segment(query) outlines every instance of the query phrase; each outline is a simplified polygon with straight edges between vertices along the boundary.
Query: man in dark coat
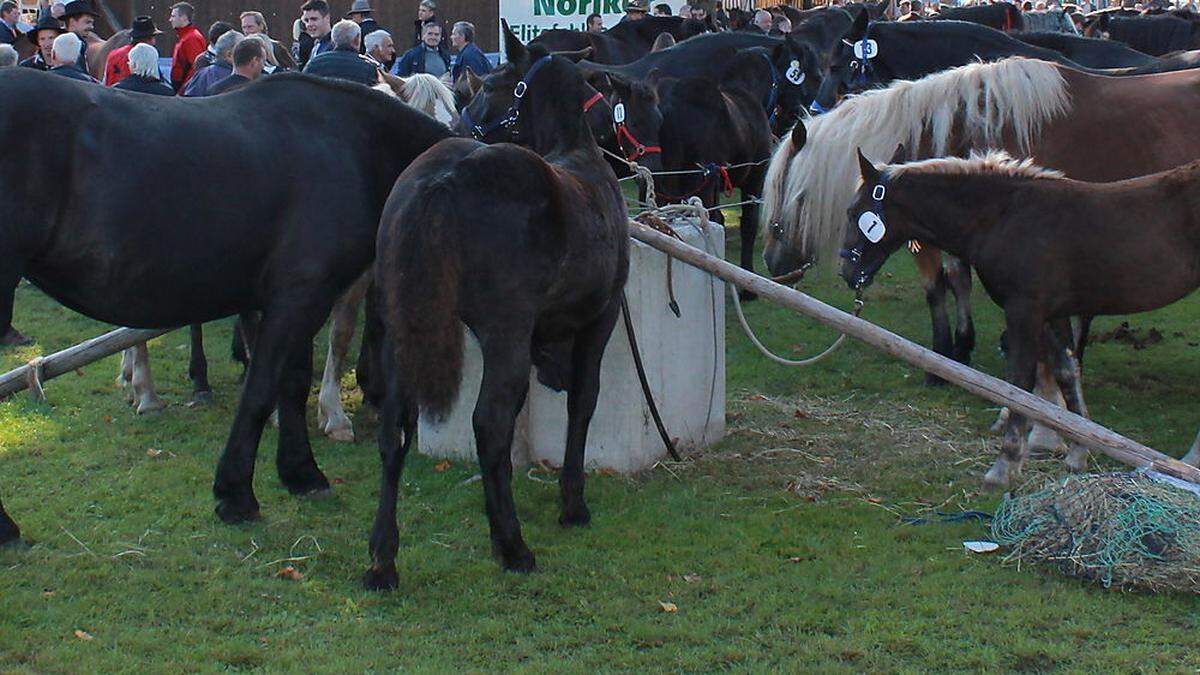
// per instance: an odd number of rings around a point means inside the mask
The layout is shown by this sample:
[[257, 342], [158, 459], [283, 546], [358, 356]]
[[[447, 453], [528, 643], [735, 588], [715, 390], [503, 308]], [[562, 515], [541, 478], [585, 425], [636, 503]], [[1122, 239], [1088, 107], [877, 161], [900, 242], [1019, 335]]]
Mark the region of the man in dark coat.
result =
[[[419, 3], [417, 19], [414, 22], [414, 46], [420, 46], [423, 42], [423, 32], [424, 26], [431, 23], [435, 23], [441, 25], [436, 15], [437, 6], [435, 0], [423, 0]], [[443, 31], [440, 44], [442, 49], [446, 49], [446, 36]]]
[[468, 66], [477, 75], [481, 77], [492, 70], [491, 62], [478, 46], [474, 43], [475, 31], [474, 25], [465, 21], [461, 21], [454, 24], [451, 34], [451, 48], [456, 54], [452, 72], [452, 80], [456, 82]]
[[331, 30], [333, 50], [313, 58], [306, 66], [303, 72], [314, 75], [348, 80], [372, 86], [379, 81], [378, 66], [374, 60], [360, 54], [361, 40], [361, 30], [359, 25], [349, 20], [341, 20]]
[[232, 56], [235, 47], [245, 37], [237, 31], [228, 31], [216, 41], [217, 57], [213, 64], [196, 73], [188, 82], [181, 94], [186, 97], [201, 97], [211, 95], [210, 89], [217, 83], [229, 76], [233, 71]]
[[4, 0], [0, 5], [0, 44], [4, 44], [15, 45], [20, 34], [18, 31], [18, 24], [20, 13], [16, 2], [12, 0]]
[[135, 18], [131, 26], [129, 36], [131, 40], [130, 44], [111, 51], [106, 60], [103, 81], [108, 86], [113, 86], [130, 75], [129, 60], [129, 54], [135, 45], [144, 43], [154, 46], [158, 35], [162, 33], [155, 25], [152, 18], [148, 16], [140, 16]]
[[83, 49], [83, 42], [75, 33], [67, 32], [55, 38], [52, 49], [50, 73], [90, 83], [99, 83], [78, 66], [78, 58]]
[[259, 39], [243, 39], [235, 48], [233, 54], [233, 71], [230, 76], [219, 82], [210, 89], [210, 95], [217, 95], [240, 88], [259, 78], [262, 74], [266, 59], [265, 47]]
[[20, 66], [44, 71], [49, 70], [49, 66], [54, 39], [65, 31], [59, 21], [48, 15], [40, 19], [37, 25], [24, 36], [35, 46], [36, 50], [32, 56], [20, 62]]
[[128, 52], [127, 59], [130, 74], [120, 80], [113, 88], [155, 95], [174, 96], [176, 92], [162, 80], [158, 62], [159, 56], [156, 47], [145, 43], [136, 45]]
[[87, 49], [89, 36], [94, 37], [95, 22], [99, 15], [92, 6], [91, 0], [73, 0], [66, 4], [62, 18], [68, 31], [76, 34], [82, 42], [82, 47], [77, 62], [78, 69], [85, 74], [90, 73], [87, 58]]
[[351, 20], [360, 25], [361, 33], [361, 37], [364, 47], [362, 53], [366, 53], [365, 48], [367, 37], [372, 33], [383, 29], [371, 15], [373, 12], [369, 0], [354, 0], [349, 11], [344, 18]]
[[426, 23], [424, 27], [422, 43], [408, 51], [398, 59], [393, 69], [393, 74], [405, 77], [418, 73], [427, 73], [439, 77], [446, 75], [450, 72], [450, 54], [442, 47], [441, 25], [436, 23]]
[[330, 9], [328, 3], [324, 0], [310, 0], [301, 7], [302, 13], [302, 20], [305, 32], [313, 41], [312, 46], [307, 53], [303, 53], [303, 44], [298, 62], [298, 67], [303, 70], [309, 61], [320, 55], [333, 50], [330, 21]]

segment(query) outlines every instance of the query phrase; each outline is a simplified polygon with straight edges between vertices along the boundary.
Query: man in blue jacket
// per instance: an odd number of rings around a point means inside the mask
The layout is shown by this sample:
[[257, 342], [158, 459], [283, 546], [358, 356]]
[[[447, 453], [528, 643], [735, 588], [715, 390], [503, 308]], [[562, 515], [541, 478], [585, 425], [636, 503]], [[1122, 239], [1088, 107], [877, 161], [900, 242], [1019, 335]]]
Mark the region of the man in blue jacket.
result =
[[333, 49], [311, 59], [305, 67], [303, 73], [348, 80], [371, 86], [378, 82], [378, 67], [374, 60], [360, 54], [361, 38], [360, 25], [350, 20], [342, 20], [333, 26], [331, 33]]
[[436, 23], [428, 23], [423, 26], [422, 35], [422, 43], [406, 52], [397, 61], [393, 69], [393, 74], [403, 77], [418, 73], [426, 73], [441, 78], [449, 79], [450, 67], [450, 55], [442, 45], [441, 25]]
[[492, 65], [480, 48], [474, 43], [475, 27], [469, 22], [461, 21], [454, 24], [451, 34], [451, 49], [457, 55], [452, 70], [452, 80], [456, 82], [468, 66], [477, 75], [481, 77], [492, 70]]

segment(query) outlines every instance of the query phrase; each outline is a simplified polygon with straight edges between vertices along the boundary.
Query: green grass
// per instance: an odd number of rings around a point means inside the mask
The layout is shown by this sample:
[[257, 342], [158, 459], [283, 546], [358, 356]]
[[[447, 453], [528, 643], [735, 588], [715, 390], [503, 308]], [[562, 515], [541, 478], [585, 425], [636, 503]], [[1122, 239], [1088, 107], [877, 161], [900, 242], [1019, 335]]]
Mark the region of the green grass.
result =
[[[155, 376], [169, 408], [155, 417], [135, 417], [114, 390], [114, 357], [48, 384], [49, 404], [30, 403], [24, 395], [0, 405], [0, 491], [34, 549], [0, 552], [0, 671], [421, 670], [593, 671], [598, 670], [1193, 670], [1200, 665], [1200, 603], [1194, 597], [1110, 592], [1042, 571], [1003, 566], [997, 557], [966, 556], [959, 542], [985, 534], [976, 524], [902, 526], [896, 517], [931, 509], [994, 508], [998, 497], [979, 493], [979, 477], [998, 445], [987, 432], [996, 410], [955, 388], [925, 388], [921, 373], [854, 343], [816, 368], [787, 369], [767, 363], [729, 323], [729, 437], [718, 446], [634, 478], [594, 475], [587, 484], [594, 525], [574, 532], [557, 527], [556, 486], [518, 474], [514, 482], [519, 513], [542, 570], [531, 576], [505, 575], [490, 558], [480, 488], [466, 462], [440, 472], [428, 457], [410, 458], [401, 507], [401, 589], [387, 595], [360, 589], [379, 462], [372, 442], [339, 446], [313, 436], [316, 455], [335, 485], [335, 497], [314, 503], [289, 497], [273, 475], [274, 430], [265, 432], [256, 485], [265, 520], [227, 528], [211, 512], [210, 478], [237, 399], [236, 369], [226, 356], [230, 322], [217, 322], [206, 333], [217, 402], [208, 408], [187, 408], [186, 334], [175, 333], [152, 343]], [[1195, 359], [1200, 301], [1192, 297], [1166, 310], [1130, 318], [1135, 327], [1160, 329], [1165, 341], [1138, 352], [1121, 343], [1102, 343], [1089, 350], [1086, 389], [1096, 420], [1164, 451], [1181, 454], [1199, 423], [1200, 367]], [[911, 261], [898, 254], [869, 292], [865, 318], [927, 344], [928, 317]], [[107, 329], [58, 306], [30, 287], [19, 289], [17, 326], [40, 340], [35, 348], [0, 354], [0, 367], [9, 368], [38, 353], [60, 349]], [[751, 321], [776, 351], [812, 354], [834, 338], [830, 331], [761, 302], [748, 306]], [[978, 293], [979, 367], [998, 374], [999, 312]], [[851, 293], [828, 277], [807, 286], [816, 295], [846, 308]], [[364, 438], [373, 437], [374, 420], [352, 393], [349, 404]], [[274, 577], [284, 558], [299, 558], [300, 581]], [[1029, 467], [1033, 479], [1061, 474], [1060, 462], [1042, 461]], [[1110, 330], [1120, 319], [1098, 320], [1095, 332]]]

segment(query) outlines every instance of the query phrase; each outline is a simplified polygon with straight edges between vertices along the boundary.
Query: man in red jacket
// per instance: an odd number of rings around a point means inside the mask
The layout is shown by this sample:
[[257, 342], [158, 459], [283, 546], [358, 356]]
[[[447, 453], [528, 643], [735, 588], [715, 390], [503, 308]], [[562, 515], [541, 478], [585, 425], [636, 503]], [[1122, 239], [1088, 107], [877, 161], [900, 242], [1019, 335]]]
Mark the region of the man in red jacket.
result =
[[104, 84], [111, 87], [127, 77], [131, 74], [128, 56], [133, 47], [141, 43], [155, 45], [157, 35], [163, 33], [156, 28], [151, 16], [138, 16], [133, 22], [130, 33], [131, 43], [118, 49], [113, 50], [107, 57], [105, 69]]
[[193, 24], [195, 9], [189, 2], [179, 2], [171, 6], [170, 21], [171, 25], [176, 31], [178, 40], [174, 48], [171, 75], [171, 82], [176, 91], [180, 90], [190, 76], [195, 59], [207, 49], [207, 43], [203, 35]]

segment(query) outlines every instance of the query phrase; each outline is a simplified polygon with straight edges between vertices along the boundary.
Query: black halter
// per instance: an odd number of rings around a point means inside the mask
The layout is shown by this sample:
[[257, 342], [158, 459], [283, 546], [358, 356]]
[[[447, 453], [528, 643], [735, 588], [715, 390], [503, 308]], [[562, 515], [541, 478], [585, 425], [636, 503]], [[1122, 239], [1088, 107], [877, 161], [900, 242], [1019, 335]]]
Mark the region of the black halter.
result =
[[469, 108], [464, 108], [461, 117], [461, 121], [466, 128], [470, 129], [472, 136], [479, 140], [483, 140], [488, 135], [500, 128], [513, 127], [519, 119], [520, 113], [520, 107], [532, 79], [538, 70], [551, 60], [552, 56], [548, 55], [540, 58], [532, 65], [515, 87], [513, 93], [514, 100], [503, 117], [486, 124], [473, 123], [469, 114]]
[[[883, 220], [884, 206], [883, 202], [887, 193], [887, 177], [881, 173], [878, 183], [873, 186], [871, 194], [872, 208], [862, 213], [860, 217], [864, 214], [873, 212], [877, 217], [881, 226], [887, 228]], [[840, 256], [851, 264], [858, 264], [861, 259], [867, 244], [872, 242], [864, 232], [855, 246], [849, 249], [843, 249], [839, 252]], [[873, 269], [860, 271], [856, 283], [860, 286], [877, 271], [885, 260], [881, 260]]]

